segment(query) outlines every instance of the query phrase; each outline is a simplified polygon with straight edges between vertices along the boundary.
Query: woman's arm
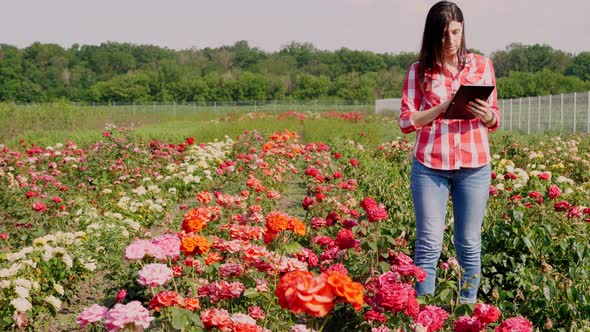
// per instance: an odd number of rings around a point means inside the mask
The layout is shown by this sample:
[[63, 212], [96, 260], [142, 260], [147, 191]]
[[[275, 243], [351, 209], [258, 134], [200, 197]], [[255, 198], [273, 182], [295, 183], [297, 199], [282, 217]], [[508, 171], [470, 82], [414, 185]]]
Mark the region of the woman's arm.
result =
[[424, 111], [412, 113], [412, 119], [416, 127], [422, 127], [428, 124], [433, 121], [443, 113], [444, 113], [450, 104], [451, 100], [447, 100], [447, 101], [434, 107]]

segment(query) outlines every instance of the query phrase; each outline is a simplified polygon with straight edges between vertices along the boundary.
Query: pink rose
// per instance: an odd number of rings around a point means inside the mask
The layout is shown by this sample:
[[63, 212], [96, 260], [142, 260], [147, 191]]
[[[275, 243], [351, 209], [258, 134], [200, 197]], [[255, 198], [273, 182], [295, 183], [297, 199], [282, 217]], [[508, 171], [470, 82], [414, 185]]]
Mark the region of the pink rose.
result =
[[83, 329], [87, 324], [97, 322], [103, 320], [106, 316], [108, 308], [101, 306], [97, 304], [94, 304], [90, 307], [86, 308], [83, 312], [79, 314], [76, 321], [80, 325], [80, 329]]
[[[180, 256], [180, 240], [176, 235], [166, 234], [155, 238], [150, 242], [161, 249], [159, 250], [163, 256], [173, 258]], [[153, 253], [157, 253], [158, 250], [154, 250]]]
[[440, 330], [443, 326], [448, 317], [448, 313], [443, 309], [439, 307], [431, 305], [427, 305], [419, 313], [415, 321], [423, 326], [428, 328], [428, 332]]
[[118, 303], [111, 309], [107, 312], [105, 320], [105, 326], [109, 332], [114, 332], [128, 327], [132, 330], [142, 330], [149, 327], [151, 321], [156, 318], [149, 315], [149, 311], [141, 305], [140, 301], [133, 301], [125, 305]]
[[172, 279], [172, 271], [166, 265], [162, 264], [155, 263], [153, 264], [149, 264], [143, 267], [138, 273], [138, 281], [141, 285], [145, 286], [154, 287], [160, 286]]

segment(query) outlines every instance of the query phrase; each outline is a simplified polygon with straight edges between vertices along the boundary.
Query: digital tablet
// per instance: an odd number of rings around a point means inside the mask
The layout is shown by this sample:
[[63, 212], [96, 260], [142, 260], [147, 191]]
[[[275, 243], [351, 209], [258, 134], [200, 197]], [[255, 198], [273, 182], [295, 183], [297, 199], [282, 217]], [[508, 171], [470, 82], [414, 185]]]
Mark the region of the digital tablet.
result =
[[485, 101], [488, 99], [495, 87], [492, 85], [461, 85], [443, 116], [444, 119], [474, 119], [476, 116], [469, 112], [466, 108], [468, 102], [473, 101], [477, 98]]

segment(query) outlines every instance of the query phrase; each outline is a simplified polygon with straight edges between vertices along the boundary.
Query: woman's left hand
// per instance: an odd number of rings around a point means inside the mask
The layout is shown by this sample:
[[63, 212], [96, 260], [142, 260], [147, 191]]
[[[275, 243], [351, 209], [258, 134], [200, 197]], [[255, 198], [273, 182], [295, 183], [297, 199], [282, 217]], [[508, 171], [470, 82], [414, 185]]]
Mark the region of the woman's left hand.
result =
[[467, 110], [479, 118], [484, 124], [490, 122], [493, 118], [493, 114], [488, 103], [486, 101], [476, 98], [474, 102], [470, 102], [466, 105]]

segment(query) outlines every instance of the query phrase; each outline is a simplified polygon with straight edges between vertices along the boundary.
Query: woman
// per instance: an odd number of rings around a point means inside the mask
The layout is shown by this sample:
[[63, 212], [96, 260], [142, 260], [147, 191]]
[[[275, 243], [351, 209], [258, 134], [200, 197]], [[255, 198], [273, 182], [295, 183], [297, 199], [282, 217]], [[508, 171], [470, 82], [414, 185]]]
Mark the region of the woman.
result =
[[442, 118], [454, 94], [462, 84], [495, 85], [494, 69], [490, 60], [480, 55], [468, 53], [465, 45], [463, 13], [455, 3], [442, 1], [435, 4], [428, 12], [418, 61], [410, 66], [403, 88], [399, 125], [403, 133], [416, 132], [411, 178], [411, 189], [416, 220], [416, 238], [414, 264], [426, 270], [427, 278], [416, 286], [418, 295], [434, 294], [437, 265], [442, 249], [447, 202], [450, 193], [453, 205], [454, 225], [454, 245], [462, 272], [460, 303], [475, 303], [481, 275], [481, 227], [488, 199], [491, 174], [488, 131], [498, 129], [499, 119], [496, 88], [487, 101], [477, 99], [467, 105], [467, 110], [476, 116], [474, 120], [451, 120]]

